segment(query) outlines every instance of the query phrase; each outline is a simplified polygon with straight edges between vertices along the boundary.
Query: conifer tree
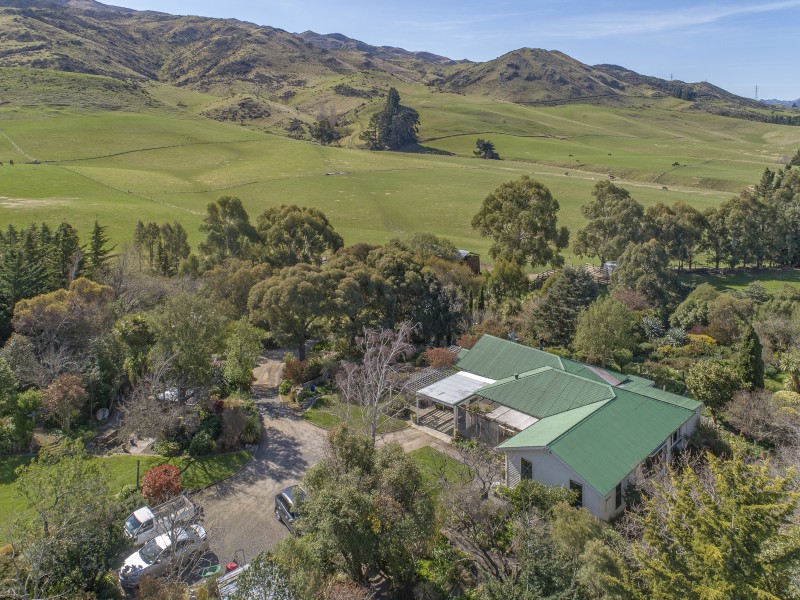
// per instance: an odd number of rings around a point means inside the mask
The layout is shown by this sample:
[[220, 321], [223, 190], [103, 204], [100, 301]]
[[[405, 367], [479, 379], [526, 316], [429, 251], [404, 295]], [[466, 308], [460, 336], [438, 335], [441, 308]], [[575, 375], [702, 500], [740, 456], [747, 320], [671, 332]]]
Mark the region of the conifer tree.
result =
[[655, 486], [655, 492], [648, 497], [637, 520], [642, 529], [642, 538], [634, 545], [626, 579], [631, 598], [646, 600], [729, 598], [744, 600], [777, 600], [792, 597], [792, 576], [800, 549], [800, 530], [790, 522], [800, 496], [793, 485], [791, 475], [775, 475], [769, 462], [754, 463], [747, 459], [745, 444], [734, 440], [732, 457], [728, 460], [707, 454], [708, 466], [699, 472], [688, 466], [680, 471], [669, 470], [667, 484]]
[[107, 264], [111, 257], [111, 253], [116, 246], [109, 248], [107, 245], [109, 240], [106, 234], [107, 227], [100, 225], [98, 221], [95, 221], [90, 242], [89, 252], [87, 258], [87, 267], [91, 278], [96, 279], [100, 274]]
[[417, 134], [419, 123], [419, 114], [413, 109], [400, 105], [400, 96], [395, 88], [390, 88], [384, 109], [372, 115], [368, 129], [361, 134], [361, 139], [366, 142], [370, 150], [394, 150], [417, 142]]
[[764, 388], [764, 363], [762, 355], [762, 345], [759, 338], [752, 325], [748, 325], [744, 333], [740, 350], [738, 364], [739, 374], [743, 382], [748, 385], [755, 388]]

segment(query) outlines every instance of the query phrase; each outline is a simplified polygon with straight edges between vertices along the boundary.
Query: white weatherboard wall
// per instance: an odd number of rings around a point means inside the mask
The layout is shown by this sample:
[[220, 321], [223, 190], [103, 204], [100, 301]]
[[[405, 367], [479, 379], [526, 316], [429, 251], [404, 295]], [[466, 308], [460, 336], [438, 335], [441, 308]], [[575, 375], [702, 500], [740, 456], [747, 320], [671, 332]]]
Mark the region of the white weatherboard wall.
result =
[[569, 488], [570, 479], [583, 485], [583, 506], [600, 519], [607, 520], [610, 516], [605, 514], [605, 499], [584, 480], [560, 459], [545, 448], [537, 448], [533, 449], [507, 450], [506, 459], [507, 486], [514, 487], [520, 482], [520, 459], [525, 458], [533, 464], [533, 479], [547, 485], [558, 485]]
[[[551, 453], [547, 448], [506, 450], [506, 486], [515, 487], [520, 482], [520, 459], [525, 458], [533, 464], [533, 479], [547, 485], [559, 485], [568, 488], [570, 480], [583, 484], [583, 506], [598, 518], [607, 521], [624, 511], [624, 503], [616, 510], [616, 492], [614, 488], [605, 498], [601, 495], [559, 458]], [[679, 428], [679, 447], [685, 446], [685, 438], [691, 435], [695, 430], [701, 408]], [[671, 435], [661, 442], [665, 443], [668, 451], [668, 459], [672, 459]], [[623, 490], [627, 484], [628, 474], [623, 481]], [[654, 449], [658, 448], [661, 444], [657, 444]]]

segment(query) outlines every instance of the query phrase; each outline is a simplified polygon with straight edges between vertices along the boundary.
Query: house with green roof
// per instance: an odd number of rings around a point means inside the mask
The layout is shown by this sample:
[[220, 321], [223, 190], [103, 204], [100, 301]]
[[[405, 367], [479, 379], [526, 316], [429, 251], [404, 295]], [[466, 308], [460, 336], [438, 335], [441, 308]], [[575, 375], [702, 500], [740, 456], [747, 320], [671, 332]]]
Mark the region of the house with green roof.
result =
[[452, 431], [497, 447], [506, 455], [506, 484], [513, 487], [522, 479], [533, 479], [545, 484], [569, 487], [578, 493], [579, 503], [600, 519], [609, 520], [624, 510], [624, 492], [628, 481], [640, 466], [648, 467], [670, 459], [695, 429], [703, 405], [697, 401], [656, 388], [651, 381], [574, 361], [485, 334], [470, 350], [461, 350], [456, 367], [461, 370], [418, 390], [416, 398], [437, 406], [439, 411], [452, 410]]

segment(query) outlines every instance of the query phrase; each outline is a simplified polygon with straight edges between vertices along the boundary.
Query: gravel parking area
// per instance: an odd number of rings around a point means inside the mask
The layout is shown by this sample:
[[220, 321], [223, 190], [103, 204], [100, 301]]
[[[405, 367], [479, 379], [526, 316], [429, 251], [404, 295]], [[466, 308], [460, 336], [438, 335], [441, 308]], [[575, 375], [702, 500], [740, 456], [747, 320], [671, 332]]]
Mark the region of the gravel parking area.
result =
[[276, 518], [274, 512], [274, 496], [284, 488], [300, 481], [308, 468], [318, 462], [323, 456], [327, 432], [303, 420], [297, 411], [278, 400], [277, 387], [280, 381], [282, 352], [277, 351], [265, 356], [254, 372], [256, 379], [254, 395], [262, 418], [262, 439], [250, 462], [238, 473], [231, 478], [200, 493], [195, 497], [204, 510], [204, 525], [208, 532], [210, 547], [223, 565], [232, 560], [236, 551], [243, 550], [246, 562], [265, 549], [271, 548], [288, 534], [287, 530]]

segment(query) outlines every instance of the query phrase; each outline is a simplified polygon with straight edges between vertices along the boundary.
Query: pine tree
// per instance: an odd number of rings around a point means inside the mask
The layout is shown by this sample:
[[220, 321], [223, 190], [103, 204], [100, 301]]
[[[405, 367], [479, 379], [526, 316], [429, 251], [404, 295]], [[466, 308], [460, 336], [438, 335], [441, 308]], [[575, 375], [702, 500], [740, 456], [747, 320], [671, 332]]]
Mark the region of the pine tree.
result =
[[73, 280], [79, 276], [83, 263], [83, 251], [81, 247], [78, 235], [74, 228], [68, 223], [64, 221], [59, 225], [54, 236], [54, 255], [59, 287], [65, 287]]
[[99, 225], [98, 221], [95, 221], [90, 244], [89, 252], [87, 258], [87, 264], [90, 278], [96, 279], [100, 274], [107, 264], [111, 257], [111, 253], [116, 246], [109, 248], [107, 247], [108, 241], [108, 237], [106, 234], [107, 227]]
[[762, 354], [762, 345], [759, 338], [752, 325], [748, 325], [744, 333], [739, 353], [738, 364], [738, 368], [740, 376], [743, 382], [748, 385], [755, 388], [763, 389], [764, 385], [764, 373], [765, 369]]
[[419, 114], [414, 109], [400, 105], [400, 95], [395, 88], [391, 88], [387, 96], [386, 104], [382, 110], [372, 115], [369, 126], [359, 137], [366, 142], [370, 150], [394, 150], [417, 142], [417, 132], [419, 124]]
[[643, 535], [634, 545], [626, 583], [632, 598], [646, 600], [732, 598], [743, 600], [790, 599], [793, 573], [800, 548], [798, 525], [792, 525], [791, 518], [797, 506], [799, 493], [794, 489], [791, 476], [775, 475], [769, 463], [755, 463], [748, 459], [744, 443], [734, 439], [732, 457], [728, 460], [707, 455], [708, 466], [699, 473], [689, 466], [679, 472], [669, 469], [667, 485], [658, 485], [644, 503], [641, 515], [636, 516]]

